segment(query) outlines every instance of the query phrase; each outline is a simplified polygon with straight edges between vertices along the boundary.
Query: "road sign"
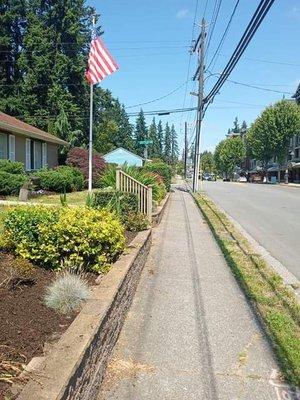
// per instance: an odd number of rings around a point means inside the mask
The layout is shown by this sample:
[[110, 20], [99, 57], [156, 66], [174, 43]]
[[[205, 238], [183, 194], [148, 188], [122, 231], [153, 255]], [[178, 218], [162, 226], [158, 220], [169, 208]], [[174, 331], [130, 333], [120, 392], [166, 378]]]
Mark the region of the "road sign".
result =
[[152, 144], [153, 142], [153, 140], [142, 140], [137, 142], [140, 144], [144, 144], [145, 145]]

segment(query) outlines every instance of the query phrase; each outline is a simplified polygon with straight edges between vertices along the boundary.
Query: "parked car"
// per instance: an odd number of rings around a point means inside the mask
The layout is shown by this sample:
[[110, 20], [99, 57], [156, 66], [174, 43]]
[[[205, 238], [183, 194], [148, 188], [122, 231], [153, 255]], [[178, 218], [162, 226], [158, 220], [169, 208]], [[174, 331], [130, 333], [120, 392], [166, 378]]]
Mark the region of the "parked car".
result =
[[216, 181], [216, 177], [215, 174], [211, 173], [204, 173], [202, 179], [206, 181]]
[[247, 178], [244, 176], [240, 176], [237, 181], [240, 182], [247, 182]]

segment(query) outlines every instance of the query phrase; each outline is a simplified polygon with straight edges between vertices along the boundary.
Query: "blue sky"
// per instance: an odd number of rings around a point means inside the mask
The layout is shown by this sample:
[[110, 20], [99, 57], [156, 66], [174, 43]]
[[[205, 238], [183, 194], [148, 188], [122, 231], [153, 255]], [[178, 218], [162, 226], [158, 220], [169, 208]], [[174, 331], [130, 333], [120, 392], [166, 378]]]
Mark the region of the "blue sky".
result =
[[[183, 84], [187, 78], [189, 56], [188, 51], [192, 36], [196, 0], [163, 0], [159, 1], [139, 0], [119, 0], [103, 1], [89, 0], [88, 3], [94, 6], [101, 15], [100, 22], [105, 32], [103, 38], [108, 47], [120, 66], [120, 70], [103, 81], [101, 86], [108, 89], [127, 106], [132, 106], [164, 95]], [[300, 26], [300, 0], [275, 0], [274, 5], [230, 77], [233, 80], [266, 88], [286, 92], [294, 92], [300, 80], [300, 61], [299, 48]], [[236, 116], [250, 124], [267, 105], [282, 98], [282, 94], [253, 89], [227, 82], [222, 88], [221, 92], [207, 111], [204, 122], [201, 149], [211, 149], [223, 138]], [[241, 0], [218, 60], [213, 68], [213, 72], [220, 72], [228, 60], [260, 0]], [[208, 63], [217, 46], [234, 6], [237, 0], [223, 0], [208, 52], [207, 59]], [[184, 105], [185, 85], [175, 93], [159, 101], [143, 106], [144, 110], [180, 108]], [[195, 112], [160, 117], [163, 122], [174, 123], [177, 129], [180, 145], [183, 143], [183, 125], [186, 120], [189, 124], [189, 136], [192, 135]], [[198, 24], [203, 16], [205, 0], [199, 0], [197, 19], [193, 37], [197, 37], [199, 30]], [[189, 95], [195, 83], [188, 81], [185, 107], [195, 106], [196, 98]], [[205, 17], [210, 24], [215, 0], [209, 0]], [[206, 79], [206, 93], [213, 86], [216, 77]], [[196, 56], [191, 57], [190, 78], [195, 70]], [[289, 65], [258, 61], [257, 60], [273, 61], [295, 65]], [[128, 108], [128, 112], [138, 111], [140, 107]], [[147, 117], [149, 123], [152, 117]]]

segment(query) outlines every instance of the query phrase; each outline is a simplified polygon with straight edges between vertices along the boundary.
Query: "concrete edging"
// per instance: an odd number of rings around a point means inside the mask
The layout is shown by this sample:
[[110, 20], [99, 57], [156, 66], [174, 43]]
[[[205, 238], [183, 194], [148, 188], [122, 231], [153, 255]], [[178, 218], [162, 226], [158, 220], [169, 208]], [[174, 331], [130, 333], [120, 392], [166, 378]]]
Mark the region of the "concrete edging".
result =
[[45, 357], [37, 368], [30, 371], [29, 380], [18, 396], [16, 400], [31, 400], [35, 398], [39, 400], [94, 400], [104, 376], [106, 366], [121, 329], [127, 312], [131, 304], [141, 273], [146, 261], [151, 245], [151, 229], [139, 233], [129, 246], [132, 250], [127, 254], [123, 254], [110, 271], [101, 280], [98, 285], [93, 288], [91, 296], [71, 325]]
[[170, 197], [170, 193], [167, 193], [166, 197], [165, 198], [162, 202], [162, 204], [156, 209], [158, 210], [153, 213], [152, 214], [152, 225], [153, 227], [159, 224], [160, 223], [165, 209]]

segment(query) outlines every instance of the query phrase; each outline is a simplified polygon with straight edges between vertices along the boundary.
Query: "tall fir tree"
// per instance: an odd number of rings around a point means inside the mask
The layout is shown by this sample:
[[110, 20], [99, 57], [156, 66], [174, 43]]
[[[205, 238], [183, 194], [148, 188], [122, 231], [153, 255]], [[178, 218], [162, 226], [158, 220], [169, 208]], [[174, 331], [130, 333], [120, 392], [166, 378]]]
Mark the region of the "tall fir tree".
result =
[[177, 135], [174, 125], [175, 124], [172, 124], [171, 129], [171, 163], [174, 164], [178, 161], [179, 153], [179, 148], [178, 144]]
[[140, 143], [140, 141], [146, 140], [148, 137], [148, 132], [144, 114], [142, 109], [141, 109], [136, 120], [135, 130], [134, 135], [135, 143], [135, 147], [137, 154], [143, 157], [144, 153], [145, 145]]
[[158, 155], [159, 158], [163, 158], [164, 154], [164, 133], [163, 129], [162, 122], [160, 119], [157, 126], [157, 134], [159, 150]]
[[172, 141], [171, 130], [168, 123], [167, 123], [165, 127], [164, 136], [164, 159], [166, 162], [170, 164], [172, 161]]
[[18, 62], [23, 44], [23, 32], [26, 28], [26, 11], [25, 0], [8, 0], [0, 2], [0, 110], [9, 114], [18, 115], [22, 103], [19, 95], [20, 93], [20, 84], [22, 80], [22, 72], [19, 67]]
[[[88, 144], [89, 121], [89, 86], [85, 77], [85, 71], [91, 37], [91, 31], [92, 15], [96, 13], [93, 8], [86, 5], [86, 0], [9, 0], [0, 3], [0, 110], [8, 113], [64, 139], [77, 146], [84, 146]], [[120, 146], [133, 150], [132, 128], [124, 108], [109, 92], [98, 87], [94, 87], [94, 128], [95, 138], [101, 148], [101, 140], [103, 136], [109, 140], [108, 147], [113, 148]], [[99, 27], [98, 34], [102, 33]], [[105, 125], [108, 131], [104, 132]]]
[[155, 120], [155, 118], [154, 117], [150, 126], [149, 125], [148, 134], [149, 140], [152, 140], [152, 144], [150, 144], [149, 149], [149, 157], [152, 158], [159, 158], [160, 156], [160, 146], [157, 133], [157, 126]]

